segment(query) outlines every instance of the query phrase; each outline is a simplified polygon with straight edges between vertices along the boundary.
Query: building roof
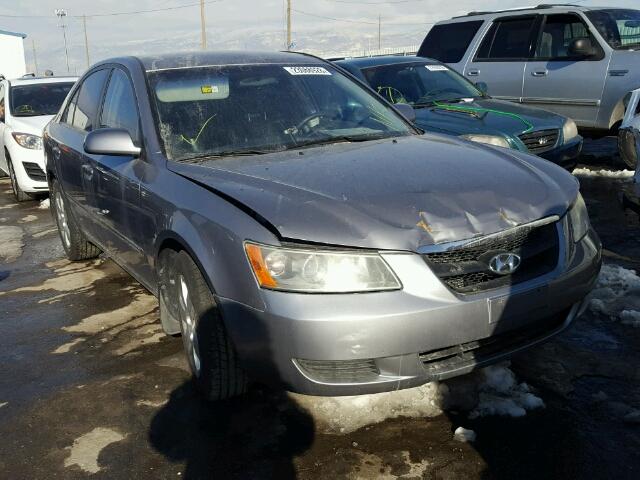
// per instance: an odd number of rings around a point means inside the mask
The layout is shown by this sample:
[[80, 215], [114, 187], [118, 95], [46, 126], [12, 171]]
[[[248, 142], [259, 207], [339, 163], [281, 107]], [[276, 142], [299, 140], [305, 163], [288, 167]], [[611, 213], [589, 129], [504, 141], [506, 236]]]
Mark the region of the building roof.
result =
[[23, 38], [23, 39], [27, 37], [27, 35], [23, 33], [22, 33], [7, 31], [0, 29], [0, 35], [14, 36]]

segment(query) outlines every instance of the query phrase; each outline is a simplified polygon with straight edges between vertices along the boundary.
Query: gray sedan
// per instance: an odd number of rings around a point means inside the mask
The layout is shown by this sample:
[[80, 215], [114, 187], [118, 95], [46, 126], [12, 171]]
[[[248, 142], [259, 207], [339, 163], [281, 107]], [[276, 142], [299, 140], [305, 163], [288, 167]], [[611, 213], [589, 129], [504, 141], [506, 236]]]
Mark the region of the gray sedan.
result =
[[93, 66], [76, 85], [43, 136], [53, 209], [67, 256], [77, 261], [105, 252], [159, 298], [162, 325], [168, 334], [181, 334], [193, 375], [207, 397], [220, 400], [244, 392], [248, 378], [315, 395], [352, 395], [400, 389], [465, 373], [542, 341], [563, 330], [581, 313], [600, 266], [600, 243], [590, 224], [575, 178], [549, 162], [527, 154], [434, 134], [421, 135], [403, 115], [411, 119], [411, 108], [393, 106], [328, 62], [303, 54], [228, 52], [111, 59]]

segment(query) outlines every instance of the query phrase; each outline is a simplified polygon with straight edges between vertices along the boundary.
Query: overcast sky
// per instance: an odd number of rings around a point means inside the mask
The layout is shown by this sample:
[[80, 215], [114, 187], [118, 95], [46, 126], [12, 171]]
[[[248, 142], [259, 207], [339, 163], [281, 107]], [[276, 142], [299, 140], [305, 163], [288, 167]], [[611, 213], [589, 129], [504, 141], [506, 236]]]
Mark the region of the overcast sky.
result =
[[[105, 0], [0, 0], [0, 29], [28, 34], [24, 42], [29, 71], [34, 71], [32, 48], [34, 42], [39, 70], [50, 69], [57, 73], [66, 73], [63, 33], [54, 12], [55, 8], [64, 8], [68, 14], [66, 21], [71, 73], [81, 73], [86, 67], [85, 47], [81, 16], [85, 14], [91, 63], [104, 58], [125, 54], [156, 53], [166, 51], [198, 48], [200, 44], [200, 20], [198, 0], [138, 0], [134, 2]], [[293, 41], [297, 49], [329, 54], [378, 47], [378, 15], [382, 18], [381, 43], [383, 47], [401, 47], [419, 44], [433, 22], [470, 11], [517, 7], [528, 2], [505, 0], [462, 0], [458, 1], [429, 0], [293, 0]], [[283, 49], [285, 45], [285, 0], [205, 0], [208, 49]], [[638, 7], [638, 0], [586, 0], [578, 3], [592, 5]], [[169, 9], [157, 12], [137, 13], [131, 12], [157, 9]]]

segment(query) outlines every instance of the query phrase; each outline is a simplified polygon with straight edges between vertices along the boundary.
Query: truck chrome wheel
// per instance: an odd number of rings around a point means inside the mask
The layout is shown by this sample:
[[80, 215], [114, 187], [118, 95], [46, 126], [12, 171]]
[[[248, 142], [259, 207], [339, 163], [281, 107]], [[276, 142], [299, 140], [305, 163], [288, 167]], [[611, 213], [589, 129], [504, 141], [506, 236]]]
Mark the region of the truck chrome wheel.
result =
[[66, 248], [70, 248], [71, 242], [71, 235], [64, 203], [61, 192], [57, 191], [54, 198], [56, 215], [58, 225], [63, 242]]
[[199, 377], [201, 366], [197, 335], [196, 329], [197, 323], [194, 306], [192, 302], [188, 286], [182, 274], [178, 280], [178, 290], [180, 316], [180, 320], [182, 329], [182, 337], [189, 362], [196, 377]]

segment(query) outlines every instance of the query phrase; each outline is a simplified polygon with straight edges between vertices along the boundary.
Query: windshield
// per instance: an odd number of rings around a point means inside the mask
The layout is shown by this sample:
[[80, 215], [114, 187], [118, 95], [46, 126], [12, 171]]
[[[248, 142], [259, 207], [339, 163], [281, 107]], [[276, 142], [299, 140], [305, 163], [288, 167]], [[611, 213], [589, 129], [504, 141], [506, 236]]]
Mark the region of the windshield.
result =
[[587, 16], [610, 46], [617, 50], [635, 50], [640, 49], [640, 10], [622, 9], [603, 9], [585, 12]]
[[410, 134], [414, 131], [398, 114], [366, 90], [330, 66], [289, 66], [265, 64], [182, 69], [147, 72], [157, 111], [160, 135], [168, 157], [175, 160], [185, 160], [209, 156], [273, 152], [310, 145], [343, 141], [361, 141]]
[[15, 117], [25, 117], [47, 115], [55, 115], [58, 111], [63, 102], [74, 83], [73, 82], [67, 83], [57, 82], [55, 83], [42, 83], [13, 86], [10, 89], [10, 108], [11, 114]]
[[452, 101], [464, 98], [471, 98], [482, 97], [483, 93], [458, 74], [443, 65], [417, 63], [415, 64], [405, 64], [381, 66], [364, 69], [363, 73], [367, 81], [373, 89], [393, 103], [405, 103], [416, 106], [429, 105], [439, 101]]

